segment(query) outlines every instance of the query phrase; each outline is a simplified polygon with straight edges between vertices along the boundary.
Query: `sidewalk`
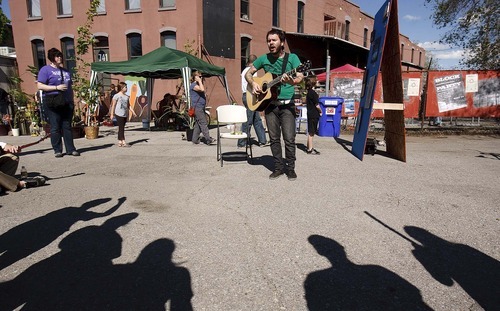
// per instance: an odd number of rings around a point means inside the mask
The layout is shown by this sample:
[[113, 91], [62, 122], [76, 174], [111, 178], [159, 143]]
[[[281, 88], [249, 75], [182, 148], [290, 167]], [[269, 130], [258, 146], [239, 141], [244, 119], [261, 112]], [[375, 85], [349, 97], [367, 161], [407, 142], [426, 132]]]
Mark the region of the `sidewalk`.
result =
[[[275, 180], [268, 180], [273, 164], [269, 147], [253, 149], [254, 163], [225, 161], [222, 169], [216, 159], [216, 146], [195, 146], [181, 139], [181, 132], [147, 131], [141, 129], [142, 124], [131, 123], [124, 134], [132, 148], [116, 147], [116, 127], [101, 127], [100, 137], [94, 140], [78, 139], [74, 142], [82, 155], [55, 159], [48, 140], [29, 148], [21, 155], [21, 164], [27, 167], [30, 176], [40, 174], [47, 177], [47, 185], [0, 196], [0, 310], [26, 303], [25, 308], [44, 310], [82, 309], [103, 310], [150, 310], [167, 303], [168, 308], [190, 302], [195, 310], [325, 310], [330, 303], [330, 309], [407, 310], [429, 307], [435, 310], [478, 310], [500, 304], [498, 296], [500, 247], [498, 222], [500, 195], [500, 137], [469, 136], [407, 137], [407, 164], [379, 155], [366, 155], [362, 163], [350, 153], [351, 135], [341, 135], [344, 146], [327, 137], [315, 137], [315, 147], [322, 155], [308, 155], [301, 150], [307, 141], [304, 134], [297, 135], [297, 181], [288, 181], [285, 176]], [[32, 142], [36, 137], [2, 137], [5, 142], [20, 144]], [[237, 143], [223, 141], [226, 150]]]

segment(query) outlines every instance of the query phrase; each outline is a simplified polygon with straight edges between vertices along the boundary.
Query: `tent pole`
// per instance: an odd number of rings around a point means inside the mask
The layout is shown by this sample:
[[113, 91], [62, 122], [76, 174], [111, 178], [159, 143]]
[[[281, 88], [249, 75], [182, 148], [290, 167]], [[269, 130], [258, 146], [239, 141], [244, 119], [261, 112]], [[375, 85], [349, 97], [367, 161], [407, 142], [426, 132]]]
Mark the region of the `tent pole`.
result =
[[325, 94], [328, 98], [329, 94], [330, 86], [330, 66], [331, 60], [329, 48], [329, 42], [327, 42], [327, 46], [326, 53], [327, 51], [326, 66], [326, 75], [325, 90]]
[[151, 125], [150, 127], [151, 117], [152, 98], [153, 93], [154, 81], [154, 79], [152, 78], [147, 78], [147, 92], [148, 96], [146, 97], [147, 99], [147, 103], [148, 109], [147, 113], [148, 119], [148, 128], [150, 132], [151, 130]]
[[226, 89], [226, 94], [228, 98], [228, 100], [230, 104], [232, 103], [232, 99], [230, 94], [228, 86], [227, 81], [226, 75], [223, 76], [225, 91]]

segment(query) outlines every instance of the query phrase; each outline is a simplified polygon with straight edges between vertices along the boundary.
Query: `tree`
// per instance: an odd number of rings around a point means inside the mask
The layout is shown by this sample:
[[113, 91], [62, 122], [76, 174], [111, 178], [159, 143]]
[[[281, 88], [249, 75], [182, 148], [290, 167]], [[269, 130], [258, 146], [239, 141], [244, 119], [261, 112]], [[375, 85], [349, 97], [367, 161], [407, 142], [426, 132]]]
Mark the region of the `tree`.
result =
[[466, 51], [464, 58], [459, 63], [469, 69], [500, 69], [500, 55], [498, 52], [500, 49], [500, 7], [497, 0], [425, 0], [426, 5], [431, 5], [434, 10], [432, 17], [434, 23], [440, 28], [450, 27], [450, 30], [445, 33], [441, 39], [443, 43], [462, 48]]
[[[6, 35], [9, 30], [8, 27], [5, 26], [10, 23], [10, 21], [4, 13], [2, 9], [0, 8], [0, 43], [5, 41], [4, 40]], [[0, 5], [1, 7], [2, 1], [2, 0], [0, 0]]]
[[424, 68], [428, 69], [429, 70], [441, 70], [442, 68], [436, 61], [432, 52], [427, 51], [426, 54], [426, 58]]
[[91, 31], [94, 22], [94, 18], [97, 14], [97, 9], [100, 3], [100, 0], [92, 0], [90, 3], [90, 7], [86, 13], [87, 17], [86, 23], [78, 27], [77, 30], [78, 35], [75, 47], [75, 53], [76, 67], [73, 76], [73, 88], [76, 96], [87, 105], [87, 111], [84, 123], [88, 126], [94, 126], [97, 122], [94, 117], [99, 104], [98, 99], [99, 85], [90, 85], [89, 74], [90, 63], [85, 58], [85, 56], [89, 51], [91, 49], [95, 39]]

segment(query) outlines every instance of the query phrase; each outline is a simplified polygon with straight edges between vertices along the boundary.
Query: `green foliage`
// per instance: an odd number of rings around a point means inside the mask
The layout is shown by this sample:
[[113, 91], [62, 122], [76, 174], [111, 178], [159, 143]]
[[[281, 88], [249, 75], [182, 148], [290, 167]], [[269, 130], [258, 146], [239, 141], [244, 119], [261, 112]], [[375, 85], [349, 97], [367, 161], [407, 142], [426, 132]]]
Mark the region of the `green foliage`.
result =
[[498, 52], [500, 49], [500, 7], [497, 0], [425, 0], [426, 4], [431, 5], [434, 10], [432, 17], [433, 21], [439, 28], [450, 27], [450, 29], [441, 39], [443, 42], [455, 47], [460, 47], [467, 51], [464, 59], [459, 63], [469, 69], [500, 69], [500, 55]]
[[[99, 87], [98, 85], [91, 86], [89, 78], [90, 70], [90, 62], [86, 61], [84, 57], [90, 50], [95, 40], [91, 31], [94, 22], [94, 18], [97, 14], [97, 9], [100, 3], [100, 0], [92, 0], [90, 3], [90, 7], [86, 13], [87, 17], [85, 24], [77, 27], [78, 36], [76, 41], [75, 50], [76, 67], [73, 76], [73, 89], [77, 98], [81, 101], [88, 105], [89, 112], [93, 114], [97, 110], [99, 103], [98, 99]], [[92, 125], [90, 120], [85, 120], [87, 125]], [[77, 118], [80, 116], [74, 116]], [[74, 111], [79, 111], [78, 109]]]
[[35, 78], [38, 76], [39, 69], [38, 68], [38, 67], [30, 65], [28, 65], [26, 71], [30, 72]]
[[184, 51], [189, 54], [194, 56], [198, 57], [198, 50], [195, 45], [196, 43], [196, 41], [194, 40], [190, 40], [188, 39], [184, 45]]
[[20, 107], [26, 107], [30, 99], [29, 95], [22, 90], [21, 87], [21, 83], [23, 83], [23, 81], [19, 76], [15, 75], [8, 78], [11, 85], [9, 92], [15, 104]]
[[[8, 28], [4, 26], [10, 23], [10, 21], [4, 13], [0, 6], [0, 43], [2, 43], [3, 42], [8, 31]], [[2, 0], [0, 0], [0, 5], [2, 4]]]
[[19, 124], [22, 122], [24, 122], [24, 116], [23, 112], [19, 109], [17, 108], [15, 111], [13, 121], [12, 128], [19, 128]]

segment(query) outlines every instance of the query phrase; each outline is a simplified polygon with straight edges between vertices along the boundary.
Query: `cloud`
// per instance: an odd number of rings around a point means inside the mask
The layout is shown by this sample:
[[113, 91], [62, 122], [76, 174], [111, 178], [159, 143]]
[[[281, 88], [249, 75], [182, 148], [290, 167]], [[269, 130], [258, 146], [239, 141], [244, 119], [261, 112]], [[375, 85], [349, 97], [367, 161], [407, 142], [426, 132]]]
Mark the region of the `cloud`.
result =
[[436, 41], [426, 42], [416, 44], [426, 50], [428, 54], [430, 54], [435, 58], [445, 60], [458, 60], [462, 59], [466, 57], [466, 53], [463, 49], [459, 49], [453, 48], [450, 45], [441, 43]]
[[413, 21], [420, 20], [421, 18], [420, 16], [406, 15], [402, 18], [406, 20]]
[[463, 50], [451, 50], [449, 51], [439, 52], [433, 53], [434, 56], [439, 59], [460, 59], [464, 58], [464, 54]]
[[428, 51], [437, 51], [450, 50], [451, 48], [448, 44], [444, 44], [436, 41], [431, 41], [433, 42], [428, 42], [418, 43], [417, 45]]

